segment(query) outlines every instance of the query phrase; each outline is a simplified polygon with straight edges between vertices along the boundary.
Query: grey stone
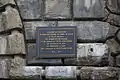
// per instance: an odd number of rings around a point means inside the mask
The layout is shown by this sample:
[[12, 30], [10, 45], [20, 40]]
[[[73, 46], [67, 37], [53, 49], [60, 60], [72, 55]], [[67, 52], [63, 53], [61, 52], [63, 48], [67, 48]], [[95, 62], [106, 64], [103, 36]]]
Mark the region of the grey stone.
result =
[[120, 55], [116, 57], [116, 65], [119, 66], [120, 66]]
[[120, 13], [120, 0], [107, 0], [107, 5], [106, 5], [110, 10], [111, 12], [116, 13]]
[[23, 27], [22, 24], [21, 19], [19, 15], [19, 13], [16, 9], [11, 7], [12, 6], [7, 6], [5, 9], [6, 11], [2, 13], [2, 23], [3, 27], [2, 25], [3, 29], [4, 30], [5, 30], [17, 28], [22, 28]]
[[28, 64], [34, 63], [32, 64], [36, 63], [43, 64], [62, 64], [62, 63], [61, 59], [37, 59], [35, 62], [36, 57], [38, 57], [36, 54], [36, 44], [34, 43], [31, 43], [27, 44], [27, 60]]
[[70, 79], [68, 78], [72, 79], [70, 78], [75, 79], [76, 79], [76, 66], [47, 66], [45, 69], [45, 77], [48, 79], [68, 79], [66, 78]]
[[79, 72], [79, 75], [82, 80], [118, 80], [117, 77], [118, 77], [117, 73], [118, 75], [119, 69], [118, 68], [110, 67], [82, 67]]
[[112, 53], [116, 53], [120, 51], [120, 46], [116, 40], [112, 39], [108, 39], [106, 42], [107, 46], [108, 44], [109, 52]]
[[104, 5], [104, 0], [74, 0], [73, 8], [74, 12], [74, 17], [77, 18], [100, 18], [104, 17], [104, 9], [105, 3]]
[[8, 57], [2, 57], [1, 55], [0, 60], [0, 78], [9, 78], [8, 73], [8, 68], [9, 64], [8, 66], [9, 60], [12, 58]]
[[15, 56], [14, 59], [10, 60], [9, 67], [9, 74], [10, 78], [18, 78], [24, 74], [21, 73], [22, 71], [23, 66], [25, 66], [25, 59], [23, 59], [23, 58], [19, 56]]
[[0, 36], [0, 56], [2, 54], [6, 54], [7, 46], [7, 40], [5, 36]]
[[17, 3], [20, 10], [20, 13], [23, 19], [41, 19], [43, 11], [42, 13], [42, 11], [43, 7], [42, 9], [42, 3], [43, 5], [42, 0], [16, 0]]
[[119, 30], [116, 36], [117, 36], [117, 38], [120, 42], [120, 30]]
[[24, 66], [21, 70], [21, 72], [22, 76], [21, 74], [20, 78], [27, 79], [36, 79], [41, 80], [43, 71], [42, 68], [43, 67], [37, 66]]
[[95, 21], [78, 21], [74, 22], [70, 21], [59, 21], [58, 24], [58, 26], [77, 26], [77, 37], [78, 41], [84, 42], [88, 42], [93, 41], [91, 42], [95, 41], [93, 42], [98, 41], [105, 41], [106, 39], [107, 38], [111, 36], [114, 36], [116, 32], [118, 29], [117, 27], [110, 25], [109, 24], [105, 22]]
[[25, 54], [25, 47], [24, 38], [23, 34], [18, 32], [19, 31], [12, 31], [12, 34], [8, 36], [8, 47], [7, 45], [8, 49], [7, 52], [10, 54]]
[[45, 16], [48, 18], [70, 18], [71, 14], [70, 13], [70, 1], [72, 0], [46, 0], [45, 3], [46, 4], [45, 9]]
[[83, 44], [78, 44], [77, 49], [77, 57], [78, 65], [100, 65], [98, 66], [108, 65], [108, 46], [106, 44], [100, 43], [85, 43]]
[[8, 4], [16, 5], [14, 0], [0, 0], [0, 7]]
[[56, 26], [56, 22], [54, 21], [34, 21], [36, 22], [32, 21], [34, 22], [24, 22], [25, 31], [26, 39], [27, 40], [31, 39], [35, 39], [36, 35], [35, 37], [36, 33], [35, 35], [36, 31], [36, 27], [41, 27], [52, 26]]
[[64, 60], [64, 64], [67, 65], [77, 65], [77, 58], [65, 58]]
[[107, 19], [107, 23], [108, 22], [111, 24], [120, 26], [120, 15], [110, 14], [109, 15]]

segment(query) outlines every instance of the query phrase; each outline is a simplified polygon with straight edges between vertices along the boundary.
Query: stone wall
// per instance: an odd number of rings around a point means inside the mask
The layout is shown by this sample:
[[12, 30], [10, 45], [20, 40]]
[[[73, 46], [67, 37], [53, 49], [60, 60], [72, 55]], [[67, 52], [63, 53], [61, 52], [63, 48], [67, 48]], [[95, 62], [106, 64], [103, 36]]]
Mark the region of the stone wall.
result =
[[[120, 65], [120, 28], [119, 30], [120, 24], [120, 0], [0, 0], [0, 79], [21, 79], [19, 80], [26, 79], [38, 80], [55, 79], [59, 79], [61, 80], [66, 79], [71, 80], [69, 79], [80, 80], [120, 80], [120, 73], [119, 69]], [[36, 28], [36, 27], [40, 26], [77, 26], [77, 58], [68, 58], [64, 59], [64, 63], [61, 59], [47, 59], [49, 60], [41, 59], [40, 62], [43, 63], [51, 64], [55, 64], [58, 66], [41, 66], [45, 64], [43, 64], [40, 66], [27, 66], [26, 63], [26, 54], [28, 60], [32, 60], [35, 56], [36, 50], [36, 38], [35, 34]], [[51, 70], [58, 71], [56, 70], [61, 70], [61, 72], [56, 74], [51, 72], [53, 71]], [[63, 63], [68, 66], [59, 66], [57, 65], [63, 64]], [[27, 55], [31, 53], [31, 56]], [[66, 73], [63, 72], [66, 71]]]

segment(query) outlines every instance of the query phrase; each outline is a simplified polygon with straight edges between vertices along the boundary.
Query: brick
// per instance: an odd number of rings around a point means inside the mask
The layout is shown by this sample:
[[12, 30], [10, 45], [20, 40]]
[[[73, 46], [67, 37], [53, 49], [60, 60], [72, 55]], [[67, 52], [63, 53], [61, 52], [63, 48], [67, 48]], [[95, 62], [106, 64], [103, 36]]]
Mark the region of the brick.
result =
[[47, 66], [45, 69], [45, 77], [48, 79], [76, 79], [76, 71], [75, 73], [76, 69], [76, 66]]
[[23, 34], [18, 32], [19, 31], [12, 31], [12, 34], [8, 36], [8, 53], [11, 54], [25, 54], [25, 47], [24, 38]]
[[43, 5], [42, 0], [16, 0], [17, 3], [20, 10], [20, 13], [23, 19], [41, 19], [42, 17], [42, 12], [43, 14], [42, 8], [43, 10], [42, 3]]
[[14, 0], [0, 0], [0, 7], [8, 4], [16, 5]]
[[9, 74], [10, 78], [20, 78], [18, 77], [22, 75], [21, 71], [22, 73], [22, 69], [24, 65], [25, 67], [25, 59], [23, 59], [23, 58], [19, 56], [15, 56], [14, 59], [11, 59], [9, 65]]
[[108, 37], [113, 36], [114, 36], [116, 32], [118, 29], [117, 27], [110, 25], [109, 24], [105, 22], [95, 21], [78, 21], [74, 22], [70, 21], [59, 21], [58, 24], [58, 26], [77, 26], [77, 37], [78, 41], [83, 42], [92, 42], [105, 41]]
[[11, 7], [12, 6], [7, 6], [5, 9], [6, 11], [2, 13], [2, 23], [3, 27], [2, 25], [3, 29], [4, 30], [5, 30], [17, 28], [22, 28], [23, 27], [22, 24], [21, 19], [17, 10], [16, 9]]
[[83, 44], [78, 44], [77, 49], [77, 57], [78, 65], [96, 65], [101, 66], [108, 65], [108, 48], [106, 44], [98, 43], [85, 43]]
[[12, 58], [8, 57], [2, 57], [1, 55], [0, 60], [0, 78], [5, 78], [3, 79], [8, 78], [9, 78], [8, 73], [8, 68], [9, 64], [8, 66], [9, 60]]
[[106, 5], [109, 9], [111, 12], [116, 13], [120, 13], [120, 5], [119, 7], [120, 3], [120, 0], [107, 0], [107, 5]]
[[5, 36], [0, 36], [0, 56], [2, 54], [6, 54], [7, 46], [7, 40]]
[[36, 56], [37, 58], [36, 51], [36, 44], [34, 43], [28, 43], [27, 46], [27, 60], [28, 64], [34, 64], [35, 62], [40, 64], [52, 64], [50, 65], [55, 64], [53, 65], [58, 64], [62, 64], [62, 63], [61, 59], [39, 59], [38, 61], [38, 59], [35, 61]]
[[106, 43], [108, 46], [110, 53], [116, 53], [120, 51], [120, 46], [118, 42], [114, 39], [108, 39], [106, 42]]
[[105, 3], [104, 5], [104, 0], [74, 0], [73, 7], [74, 12], [72, 13], [74, 13], [74, 17], [77, 18], [100, 18], [104, 17], [104, 9]]
[[118, 74], [119, 70], [118, 68], [110, 67], [82, 67], [79, 72], [78, 72], [81, 79], [84, 80], [118, 80], [117, 77], [118, 79], [118, 75], [115, 74]]
[[54, 21], [34, 21], [32, 22], [24, 22], [25, 32], [26, 40], [32, 39], [36, 39], [35, 38], [36, 33], [35, 35], [36, 32], [36, 27], [45, 26], [56, 26], [57, 23]]
[[70, 13], [70, 1], [72, 0], [46, 0], [45, 3], [46, 7], [45, 5], [45, 17], [50, 18], [70, 18], [71, 14]]

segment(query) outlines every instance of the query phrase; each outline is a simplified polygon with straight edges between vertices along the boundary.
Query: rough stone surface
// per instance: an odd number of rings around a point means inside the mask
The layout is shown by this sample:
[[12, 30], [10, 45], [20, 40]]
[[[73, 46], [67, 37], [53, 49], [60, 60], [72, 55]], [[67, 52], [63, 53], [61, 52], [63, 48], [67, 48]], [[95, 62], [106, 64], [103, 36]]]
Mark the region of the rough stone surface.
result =
[[48, 18], [70, 18], [71, 14], [70, 13], [70, 1], [72, 0], [46, 0], [45, 3], [46, 4], [45, 7], [45, 16]]
[[118, 79], [118, 75], [117, 75], [119, 71], [119, 69], [118, 68], [110, 67], [82, 67], [79, 72], [79, 76], [80, 76], [82, 80], [118, 80], [117, 77]]
[[3, 27], [2, 25], [3, 29], [4, 30], [16, 28], [22, 28], [22, 24], [18, 11], [14, 8], [10, 7], [12, 6], [7, 6], [5, 9], [6, 11], [2, 13], [2, 23]]
[[120, 42], [120, 30], [119, 30], [116, 36], [117, 36], [117, 38]]
[[120, 26], [120, 15], [110, 14], [109, 15], [107, 19], [107, 23], [108, 22], [111, 24], [115, 25]]
[[0, 7], [4, 5], [10, 4], [15, 5], [16, 5], [14, 0], [0, 0]]
[[14, 59], [10, 60], [9, 69], [9, 74], [10, 78], [20, 78], [18, 77], [22, 76], [22, 69], [24, 65], [25, 67], [25, 59], [23, 59], [23, 58], [19, 56], [15, 56]]
[[78, 44], [77, 48], [78, 46], [77, 51], [77, 57], [78, 65], [101, 65], [99, 66], [103, 65], [101, 66], [106, 65], [108, 65], [108, 48], [106, 44], [98, 43], [85, 43], [83, 44]]
[[74, 66], [47, 66], [45, 69], [45, 75], [47, 79], [57, 79], [62, 78], [60, 79], [70, 78], [74, 78], [72, 79], [76, 78], [76, 74], [75, 70], [76, 72], [76, 67]]
[[119, 66], [120, 66], [120, 55], [116, 57], [116, 65]]
[[20, 9], [20, 13], [23, 19], [41, 19], [43, 11], [42, 13], [42, 11], [43, 7], [42, 9], [42, 0], [16, 0], [19, 8]]
[[23, 34], [22, 34], [17, 31], [12, 31], [12, 34], [8, 36], [8, 53], [11, 54], [25, 54], [25, 47], [24, 38]]
[[0, 55], [0, 78], [9, 78], [8, 73], [8, 66], [10, 65], [8, 65], [10, 58], [11, 57], [1, 57]]
[[[28, 64], [29, 64], [33, 63], [34, 65], [35, 62], [34, 62], [36, 58], [36, 44], [34, 43], [30, 43], [28, 44], [27, 45], [27, 51], [28, 49], [27, 54], [27, 60]], [[37, 63], [42, 64], [62, 64], [62, 63], [61, 59], [40, 59], [36, 61], [36, 63]]]
[[64, 60], [64, 64], [67, 65], [77, 65], [77, 58], [65, 58]]
[[49, 26], [56, 26], [56, 22], [54, 21], [38, 21], [34, 22], [35, 21], [31, 22], [24, 22], [25, 31], [26, 39], [27, 40], [31, 39], [35, 39], [35, 34], [36, 36], [35, 32], [36, 34], [36, 27]]
[[0, 36], [0, 54], [6, 54], [7, 42], [7, 41], [6, 37], [2, 36]]
[[99, 18], [104, 17], [104, 0], [74, 0], [73, 10], [74, 12], [74, 17], [77, 18]]
[[120, 13], [120, 0], [107, 0], [107, 6], [110, 10], [111, 12], [116, 13]]
[[116, 43], [116, 40], [112, 39], [111, 39], [110, 39], [106, 41], [106, 43], [108, 46], [110, 53], [115, 53], [120, 51], [120, 46], [117, 41]]
[[70, 21], [59, 21], [58, 24], [58, 26], [77, 26], [77, 37], [78, 41], [86, 42], [95, 41], [93, 42], [98, 41], [103, 41], [107, 38], [111, 36], [114, 36], [116, 32], [118, 29], [117, 27], [109, 25], [109, 24], [105, 22], [95, 21], [78, 21], [74, 22]]

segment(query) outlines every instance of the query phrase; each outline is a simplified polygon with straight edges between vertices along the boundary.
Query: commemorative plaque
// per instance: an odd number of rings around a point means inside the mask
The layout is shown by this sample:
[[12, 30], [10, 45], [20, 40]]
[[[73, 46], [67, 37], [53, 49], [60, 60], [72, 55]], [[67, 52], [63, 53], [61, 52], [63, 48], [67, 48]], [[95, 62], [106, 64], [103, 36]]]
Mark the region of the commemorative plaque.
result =
[[37, 52], [37, 56], [40, 58], [62, 58], [71, 57], [75, 57], [76, 55], [76, 26], [63, 26], [59, 27], [37, 27], [36, 30], [36, 40]]

